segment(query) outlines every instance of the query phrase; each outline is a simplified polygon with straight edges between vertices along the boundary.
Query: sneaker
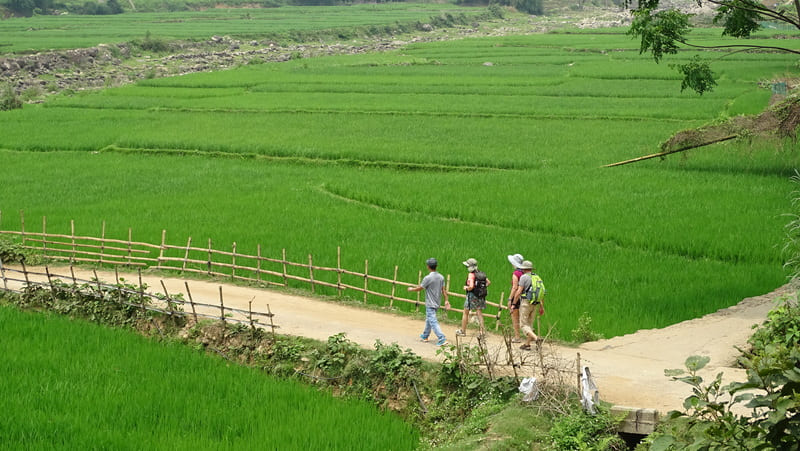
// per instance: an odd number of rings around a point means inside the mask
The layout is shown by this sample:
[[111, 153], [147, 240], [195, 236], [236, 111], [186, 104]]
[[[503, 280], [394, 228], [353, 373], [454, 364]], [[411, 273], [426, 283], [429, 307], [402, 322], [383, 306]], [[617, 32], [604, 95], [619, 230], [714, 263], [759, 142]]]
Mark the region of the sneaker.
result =
[[423, 342], [427, 342], [425, 343], [429, 342], [429, 337], [425, 337], [424, 335], [420, 335], [420, 340]]
[[446, 338], [441, 338], [443, 339], [439, 339], [436, 343], [437, 346], [442, 346], [446, 344], [447, 344], [447, 342]]
[[456, 331], [456, 335], [459, 336], [466, 336], [466, 332], [465, 334], [461, 329], [459, 329]]

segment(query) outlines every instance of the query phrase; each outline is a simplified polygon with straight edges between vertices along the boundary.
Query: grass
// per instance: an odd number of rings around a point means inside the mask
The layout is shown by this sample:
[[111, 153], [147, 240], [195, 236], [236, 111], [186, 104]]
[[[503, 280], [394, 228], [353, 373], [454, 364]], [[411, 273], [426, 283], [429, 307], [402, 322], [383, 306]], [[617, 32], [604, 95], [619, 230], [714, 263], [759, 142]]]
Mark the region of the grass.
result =
[[114, 44], [143, 39], [148, 33], [154, 38], [162, 40], [205, 40], [214, 35], [224, 35], [239, 39], [272, 39], [283, 41], [302, 39], [304, 35], [327, 30], [332, 37], [351, 34], [357, 37], [356, 27], [363, 33], [382, 27], [400, 24], [412, 25], [419, 21], [428, 22], [431, 17], [446, 13], [474, 15], [485, 12], [485, 8], [470, 8], [446, 4], [386, 3], [328, 7], [324, 6], [241, 9], [222, 9], [212, 8], [204, 11], [162, 12], [141, 12], [129, 14], [98, 16], [83, 16], [79, 15], [57, 16], [46, 15], [27, 18], [14, 18], [0, 21], [0, 53], [24, 52], [89, 47], [101, 44]]
[[23, 445], [27, 449], [88, 449], [93, 448], [138, 449], [145, 442], [150, 449], [227, 449], [260, 448], [269, 443], [284, 449], [324, 448], [329, 449], [414, 449], [418, 434], [396, 416], [380, 413], [366, 402], [344, 401], [290, 381], [280, 381], [192, 350], [178, 343], [156, 343], [133, 333], [46, 314], [22, 312], [7, 306], [0, 306], [0, 354], [4, 355], [0, 372], [1, 408], [10, 415], [0, 426], [3, 443]]
[[[335, 266], [336, 246], [342, 246], [344, 266], [359, 271], [368, 258], [371, 273], [389, 278], [398, 264], [400, 279], [413, 282], [427, 257], [436, 256], [456, 288], [464, 274], [460, 261], [475, 256], [494, 282], [489, 295], [496, 300], [511, 276], [505, 255], [520, 252], [533, 261], [549, 289], [546, 321], [565, 339], [585, 311], [599, 332], [613, 336], [693, 318], [771, 290], [785, 281], [780, 249], [793, 171], [798, 159], [791, 142], [733, 143], [627, 167], [600, 170], [601, 165], [658, 151], [657, 145], [678, 130], [764, 108], [770, 94], [757, 83], [792, 70], [793, 59], [774, 54], [742, 55], [714, 66], [724, 73], [716, 90], [701, 98], [679, 91], [675, 72], [638, 55], [634, 42], [619, 30], [600, 33], [552, 34], [414, 44], [394, 53], [307, 59], [149, 81], [128, 87], [60, 98], [4, 114], [0, 153], [2, 228], [19, 228], [15, 211], [23, 209], [29, 219], [47, 215], [49, 232], [69, 232], [69, 219], [97, 234], [102, 220], [108, 221], [107, 236], [127, 237], [127, 227], [133, 227], [134, 239], [159, 242], [161, 229], [168, 229], [168, 242], [237, 242], [237, 251], [253, 253], [259, 243], [267, 255], [277, 256], [284, 247], [295, 262], [313, 254], [315, 265]], [[702, 39], [720, 39], [707, 32]]]

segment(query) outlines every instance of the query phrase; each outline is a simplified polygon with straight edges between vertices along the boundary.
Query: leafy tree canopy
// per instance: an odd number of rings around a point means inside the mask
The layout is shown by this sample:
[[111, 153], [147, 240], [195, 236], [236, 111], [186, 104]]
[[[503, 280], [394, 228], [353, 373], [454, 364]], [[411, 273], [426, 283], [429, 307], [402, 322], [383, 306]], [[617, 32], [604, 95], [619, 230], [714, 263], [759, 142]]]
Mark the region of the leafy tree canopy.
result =
[[[640, 38], [640, 53], [650, 53], [658, 64], [665, 54], [676, 54], [681, 45], [701, 49], [729, 49], [733, 51], [776, 50], [800, 55], [800, 51], [781, 47], [746, 44], [707, 46], [696, 45], [688, 41], [687, 36], [692, 27], [689, 20], [691, 15], [674, 8], [664, 8], [660, 6], [660, 0], [640, 0], [636, 7], [632, 8], [633, 21], [628, 34]], [[715, 7], [714, 23], [723, 26], [723, 35], [739, 38], [746, 38], [759, 29], [761, 21], [773, 21], [782, 22], [800, 30], [800, 0], [794, 0], [792, 6], [771, 8], [755, 0], [696, 0], [698, 5], [709, 4]], [[715, 75], [707, 62], [696, 56], [690, 63], [675, 65], [676, 69], [683, 75], [682, 90], [689, 88], [700, 94], [712, 90], [716, 84]], [[627, 7], [633, 5], [633, 0], [628, 0]]]

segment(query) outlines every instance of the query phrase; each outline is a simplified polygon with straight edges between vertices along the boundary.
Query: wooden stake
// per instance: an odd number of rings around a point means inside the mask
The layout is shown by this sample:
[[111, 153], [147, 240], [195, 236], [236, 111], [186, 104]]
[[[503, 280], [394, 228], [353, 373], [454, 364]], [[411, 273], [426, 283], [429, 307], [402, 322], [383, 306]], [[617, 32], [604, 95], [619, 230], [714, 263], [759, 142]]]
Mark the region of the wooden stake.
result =
[[337, 294], [340, 299], [342, 296], [342, 279], [341, 256], [341, 247], [337, 245]]
[[117, 289], [118, 297], [118, 303], [123, 306], [122, 291], [122, 287], [120, 283], [118, 268], [117, 266], [114, 267], [115, 271], [115, 277]]
[[225, 315], [224, 304], [223, 299], [222, 286], [219, 286], [220, 306], [221, 316], [221, 320], [224, 327], [226, 324], [225, 319]]
[[[419, 290], [416, 294], [416, 298], [415, 311], [419, 312], [421, 293]], [[418, 281], [417, 286], [421, 285], [422, 275], [422, 271], [420, 270], [418, 274]]]
[[26, 266], [23, 259], [23, 261], [21, 261], [21, 264], [23, 269], [23, 273], [25, 278], [26, 284], [26, 288], [30, 286], [30, 283]]
[[6, 278], [5, 271], [5, 267], [4, 267], [2, 262], [2, 258], [0, 258], [0, 277], [2, 277], [4, 286], [4, 290], [8, 291], [7, 279]]
[[[47, 253], [47, 244], [46, 223], [46, 216], [42, 216], [42, 248], [43, 256], [46, 257]], [[51, 289], [52, 291], [52, 286]]]
[[70, 271], [73, 282], [73, 287], [77, 286], [77, 280], [74, 272], [74, 268], [71, 263], [70, 267]]
[[190, 250], [192, 240], [192, 236], [188, 237], [185, 253], [184, 258], [184, 259], [182, 263], [181, 274], [185, 272]]
[[496, 325], [495, 329], [496, 331], [499, 329], [501, 312], [502, 312], [503, 308], [504, 292], [501, 292], [500, 299], [498, 305], [498, 311], [496, 317]]
[[187, 281], [184, 281], [185, 285], [190, 302], [190, 304], [192, 311], [193, 317], [196, 325], [198, 323], [198, 319], [195, 307], [192, 296], [190, 291], [189, 286]]
[[97, 286], [98, 292], [99, 297], [100, 295], [100, 300], [103, 300], [104, 297], [99, 277], [97, 274], [96, 270], [93, 269], [93, 272]]
[[165, 244], [166, 236], [166, 230], [162, 228], [162, 233], [160, 251], [159, 256], [157, 260], [157, 266], [161, 268], [162, 262], [162, 260], [164, 256], [164, 252], [166, 248], [166, 242]]
[[315, 287], [313, 269], [313, 261], [312, 256], [310, 253], [308, 256], [309, 278], [310, 281], [312, 294], [315, 294]]
[[207, 269], [208, 275], [211, 276], [212, 270], [212, 260], [213, 256], [212, 251], [212, 241], [209, 237], [208, 242], [208, 250]]
[[363, 302], [366, 303], [367, 301], [368, 281], [368, 260], [365, 260], [364, 281], [364, 285]]
[[235, 279], [236, 263], [236, 246], [237, 246], [236, 242], [233, 242], [232, 245], [231, 266], [232, 264], [231, 271], [231, 280]]
[[287, 267], [286, 253], [286, 249], [284, 247], [282, 250], [282, 261], [283, 281], [284, 279], [283, 285], [288, 287]]
[[100, 260], [99, 258], [100, 263], [103, 263], [103, 258], [105, 243], [106, 226], [106, 222], [102, 221], [101, 243], [100, 248]]
[[129, 227], [128, 232], [128, 256], [127, 254], [128, 265], [132, 264], [131, 263], [132, 251], [132, 228]]
[[577, 358], [576, 362], [577, 366], [577, 386], [579, 398], [579, 401], [583, 402], [583, 396], [581, 380], [582, 379], [581, 362], [581, 355], [579, 351], [577, 354]]
[[395, 298], [396, 288], [398, 268], [398, 267], [397, 264], [394, 268], [394, 273], [391, 292], [390, 299], [390, 308], [393, 308], [393, 302]]
[[257, 246], [257, 269], [256, 273], [258, 282], [260, 283], [261, 281], [261, 269], [262, 255], [261, 246], [259, 243]]
[[255, 297], [253, 297], [250, 301], [249, 299], [248, 308], [248, 315], [251, 328], [252, 331], [255, 332], [255, 326], [253, 320], [252, 313], [253, 315], [252, 308], [252, 303]]
[[163, 280], [160, 280], [160, 282], [164, 291], [166, 297], [167, 307], [171, 318], [173, 315], [173, 309], [171, 299], [168, 291]]
[[275, 328], [273, 320], [273, 316], [274, 316], [271, 311], [270, 306], [271, 305], [267, 304], [268, 316], [270, 321], [270, 325], [272, 336], [273, 342], [275, 339]]
[[20, 210], [21, 230], [22, 244], [23, 248], [26, 244], [25, 226], [24, 215], [24, 211]]
[[71, 232], [71, 236], [72, 254], [70, 258], [70, 264], [74, 264], [76, 252], [75, 230], [75, 227], [74, 220], [70, 220]]
[[143, 313], [146, 312], [146, 309], [144, 301], [144, 290], [141, 271], [141, 268], [138, 269], [139, 289], [139, 293], [140, 305]]

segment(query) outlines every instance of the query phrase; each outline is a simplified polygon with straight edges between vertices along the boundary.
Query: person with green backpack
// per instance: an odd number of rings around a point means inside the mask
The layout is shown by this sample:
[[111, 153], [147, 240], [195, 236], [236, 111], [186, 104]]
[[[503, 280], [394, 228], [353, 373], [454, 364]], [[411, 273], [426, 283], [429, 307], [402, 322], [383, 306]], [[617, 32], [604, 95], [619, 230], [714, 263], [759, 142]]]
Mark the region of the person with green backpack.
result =
[[543, 281], [537, 274], [533, 273], [533, 263], [527, 260], [521, 264], [520, 269], [524, 272], [520, 278], [515, 297], [520, 297], [520, 319], [521, 329], [527, 338], [525, 343], [519, 347], [524, 350], [530, 350], [532, 341], [540, 341], [541, 338], [534, 333], [532, 327], [535, 312], [543, 313], [543, 303], [545, 292]]

